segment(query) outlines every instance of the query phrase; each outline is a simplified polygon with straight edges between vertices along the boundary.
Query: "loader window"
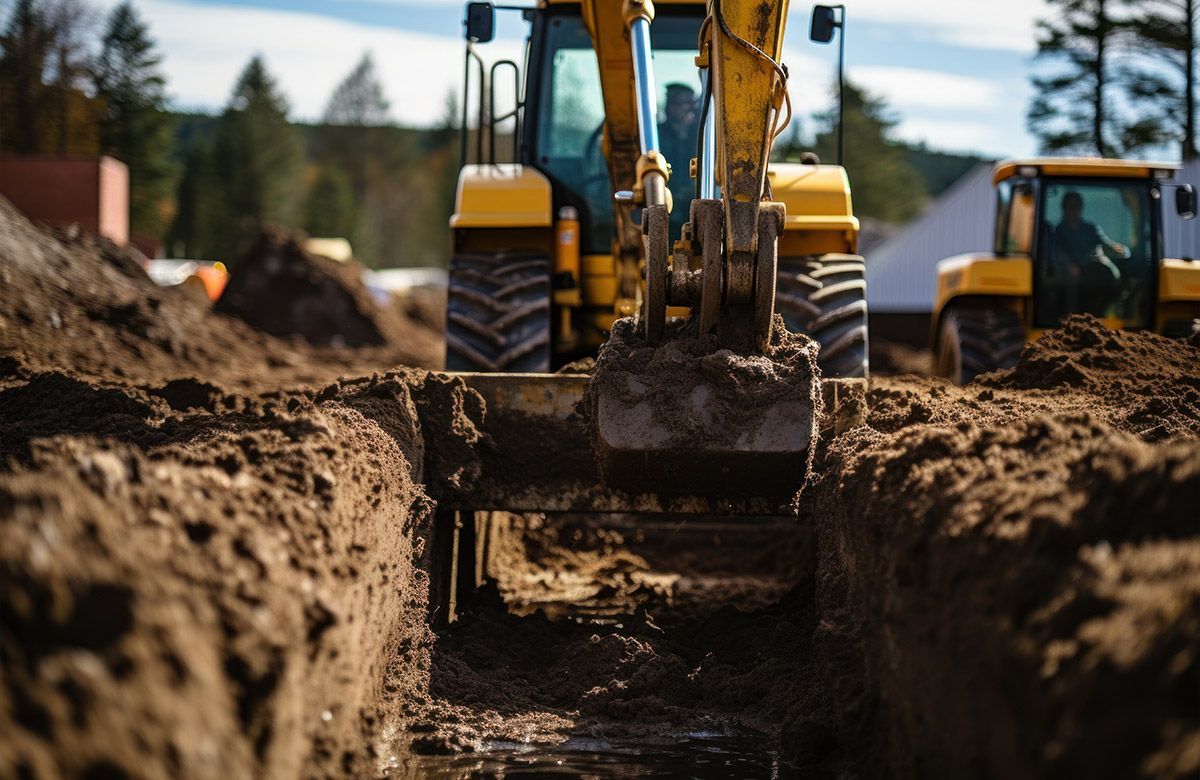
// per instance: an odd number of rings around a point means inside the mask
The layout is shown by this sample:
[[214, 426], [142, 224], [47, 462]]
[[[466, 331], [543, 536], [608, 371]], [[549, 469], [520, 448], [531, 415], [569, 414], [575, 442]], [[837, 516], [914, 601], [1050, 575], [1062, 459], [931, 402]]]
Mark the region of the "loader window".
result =
[[1034, 183], [1029, 181], [1017, 181], [1012, 184], [1007, 223], [1005, 228], [1003, 254], [1032, 254], [1036, 216], [1036, 196]]
[[[612, 200], [613, 189], [602, 150], [602, 131], [605, 114], [598, 66], [592, 43], [581, 18], [571, 15], [556, 15], [547, 24], [535, 142], [538, 165], [586, 203], [588, 213], [583, 234], [585, 252], [606, 253], [610, 250], [613, 231]], [[696, 96], [700, 91], [699, 75], [694, 63], [700, 17], [660, 13], [652, 25], [652, 42], [656, 84], [659, 94], [660, 136], [667, 121], [668, 100], [673, 99], [676, 116], [683, 115], [679, 105], [686, 92], [680, 86], [690, 87]], [[694, 154], [696, 129], [693, 122], [689, 133], [678, 131], [672, 156], [664, 143], [664, 153], [675, 170], [670, 185], [677, 202], [686, 193], [685, 204], [693, 197], [694, 185], [688, 174], [688, 162]], [[672, 226], [676, 235], [687, 216], [686, 206], [672, 213]]]
[[1041, 250], [1035, 277], [1036, 327], [1053, 327], [1067, 314], [1083, 312], [1122, 319], [1126, 327], [1149, 327], [1157, 267], [1151, 217], [1150, 187], [1145, 181], [1049, 179], [1044, 186]]

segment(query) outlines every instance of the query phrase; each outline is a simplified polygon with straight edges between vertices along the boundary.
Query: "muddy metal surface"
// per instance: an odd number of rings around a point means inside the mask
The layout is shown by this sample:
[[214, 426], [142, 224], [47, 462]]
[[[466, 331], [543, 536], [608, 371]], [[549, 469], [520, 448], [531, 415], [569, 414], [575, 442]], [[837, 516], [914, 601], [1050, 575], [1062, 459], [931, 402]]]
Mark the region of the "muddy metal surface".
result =
[[677, 517], [498, 516], [487, 557], [494, 581], [459, 622], [434, 633], [427, 620], [428, 536], [436, 498], [472, 484], [491, 461], [486, 404], [463, 383], [407, 366], [436, 361], [436, 333], [419, 317], [375, 345], [352, 350], [275, 337], [149, 282], [122, 252], [87, 237], [43, 234], [0, 205], [0, 777], [265, 777], [594, 775], [989, 777], [1196, 777], [1200, 766], [1200, 344], [1107, 331], [1080, 317], [1028, 348], [1017, 367], [960, 389], [926, 377], [886, 377], [872, 384], [865, 427], [822, 438], [792, 526], [681, 523]]

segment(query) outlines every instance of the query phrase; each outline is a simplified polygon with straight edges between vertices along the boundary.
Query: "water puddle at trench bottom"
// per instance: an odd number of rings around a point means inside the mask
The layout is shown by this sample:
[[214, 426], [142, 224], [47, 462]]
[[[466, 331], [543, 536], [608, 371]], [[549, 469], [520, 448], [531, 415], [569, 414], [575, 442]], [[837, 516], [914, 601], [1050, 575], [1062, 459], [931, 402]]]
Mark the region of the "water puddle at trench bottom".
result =
[[447, 756], [421, 756], [407, 769], [416, 777], [443, 780], [473, 778], [607, 778], [611, 777], [708, 778], [798, 778], [802, 774], [783, 763], [769, 741], [760, 735], [738, 734], [693, 733], [682, 735], [673, 741], [661, 740], [631, 742], [576, 738], [554, 745], [534, 745], [500, 741], [485, 743], [481, 751]]

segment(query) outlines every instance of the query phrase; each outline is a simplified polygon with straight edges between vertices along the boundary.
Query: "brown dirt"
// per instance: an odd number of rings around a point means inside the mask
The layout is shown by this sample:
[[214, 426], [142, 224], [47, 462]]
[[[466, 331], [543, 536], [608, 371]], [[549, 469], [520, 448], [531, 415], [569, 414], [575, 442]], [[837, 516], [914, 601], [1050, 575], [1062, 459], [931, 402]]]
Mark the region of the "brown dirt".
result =
[[[413, 569], [430, 506], [412, 477], [415, 412], [406, 396], [393, 398], [400, 413], [391, 425], [408, 437], [410, 449], [354, 408], [354, 401], [316, 403], [293, 397], [287, 410], [239, 397], [243, 412], [174, 414], [164, 402], [130, 388], [101, 388], [58, 374], [43, 374], [0, 395], [5, 441], [26, 439], [22, 461], [0, 477], [0, 611], [6, 744], [0, 774], [104, 776], [293, 776], [312, 771], [338, 772], [372, 762], [370, 725], [379, 719], [385, 672], [419, 690], [428, 640], [423, 628], [425, 595]], [[24, 417], [22, 398], [33, 394], [58, 410], [54, 422]]]
[[399, 338], [384, 346], [354, 350], [315, 349], [300, 341], [281, 342], [235, 318], [217, 314], [178, 288], [159, 288], [147, 277], [130, 251], [80, 231], [47, 232], [34, 227], [5, 200], [0, 199], [0, 356], [0, 375], [63, 369], [88, 378], [142, 382], [191, 376], [202, 371], [204, 380], [224, 383], [234, 389], [266, 389], [289, 385], [320, 385], [342, 374], [363, 373], [395, 365], [440, 366], [441, 335], [418, 323], [409, 326], [407, 339]]
[[860, 768], [885, 766], [898, 775], [1189, 777], [1200, 769], [1200, 520], [1200, 349], [1150, 334], [1109, 332], [1089, 317], [1077, 317], [1026, 349], [1014, 370], [992, 374], [966, 389], [914, 378], [882, 383], [871, 392], [869, 426], [832, 442], [813, 498], [823, 520], [822, 607], [835, 632], [863, 637], [858, 657], [826, 655], [830, 678], [854, 677], [848, 666], [862, 662], [868, 675], [836, 698], [831, 717], [850, 744], [871, 746], [859, 759]]
[[357, 349], [316, 348], [300, 339], [281, 340], [148, 282], [127, 253], [86, 236], [38, 232], [0, 201], [0, 610], [0, 776], [275, 777], [412, 774], [413, 755], [478, 749], [495, 740], [549, 744], [580, 735], [635, 742], [689, 733], [753, 730], [778, 745], [790, 765], [838, 776], [1054, 776], [1193, 777], [1200, 767], [1200, 347], [1147, 334], [1110, 333], [1090, 318], [1076, 318], [1026, 349], [1017, 367], [960, 388], [922, 377], [883, 378], [871, 387], [867, 426], [822, 441], [792, 531], [680, 524], [678, 518], [510, 517], [489, 548], [498, 583], [462, 621], [435, 637], [425, 625], [431, 498], [473, 483], [495, 458], [481, 398], [457, 380], [396, 366], [398, 341]]
[[[415, 322], [432, 333], [441, 333], [436, 313], [425, 299], [414, 299], [406, 307], [378, 305], [362, 279], [363, 268], [354, 261], [338, 262], [306, 252], [299, 236], [268, 227], [245, 254], [235, 262], [226, 288], [214, 310], [237, 318], [259, 330], [282, 338], [295, 336], [316, 347], [389, 347], [406, 351], [407, 362], [429, 350], [429, 344], [414, 341]], [[440, 340], [426, 338], [436, 349], [440, 352]], [[438, 364], [435, 357], [422, 362], [426, 365]]]
[[[265, 335], [174, 290], [156, 288], [126, 252], [87, 235], [38, 231], [0, 200], [0, 536], [0, 756], [0, 777], [282, 777], [372, 774], [383, 760], [375, 750], [385, 726], [427, 688], [431, 636], [426, 626], [425, 539], [433, 506], [421, 487], [426, 449], [412, 390], [427, 381], [425, 372], [407, 371], [319, 388], [349, 367], [387, 367], [383, 351], [320, 351]], [[432, 420], [449, 408], [426, 408], [421, 414]], [[455, 424], [439, 424], [452, 441]]]

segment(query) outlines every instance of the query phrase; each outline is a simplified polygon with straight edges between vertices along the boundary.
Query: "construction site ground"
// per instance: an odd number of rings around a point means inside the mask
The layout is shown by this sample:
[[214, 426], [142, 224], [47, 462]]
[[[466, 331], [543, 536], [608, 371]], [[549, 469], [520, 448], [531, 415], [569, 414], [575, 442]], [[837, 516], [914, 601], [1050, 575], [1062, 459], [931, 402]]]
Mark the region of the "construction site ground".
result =
[[[264, 238], [245, 274], [291, 274], [289, 297], [329, 316], [320, 333], [300, 332], [310, 317], [253, 303], [273, 285], [238, 282], [243, 297], [217, 312], [182, 290], [156, 288], [124, 250], [85, 235], [41, 232], [0, 202], [0, 777], [223, 777], [462, 776], [523, 768], [574, 774], [667, 774], [684, 766], [693, 776], [1196, 777], [1200, 757], [1200, 343], [1105, 330], [1095, 319], [1075, 318], [1027, 348], [1016, 367], [960, 388], [923, 375], [878, 376], [871, 382], [865, 426], [820, 441], [795, 522], [747, 525], [612, 518], [497, 515], [487, 557], [494, 580], [456, 624], [433, 630], [427, 605], [434, 484], [469, 478], [480, 447], [481, 398], [438, 372], [442, 348], [436, 303], [415, 299], [376, 311], [354, 281], [276, 235]], [[901, 349], [894, 363], [910, 371], [923, 361]]]

